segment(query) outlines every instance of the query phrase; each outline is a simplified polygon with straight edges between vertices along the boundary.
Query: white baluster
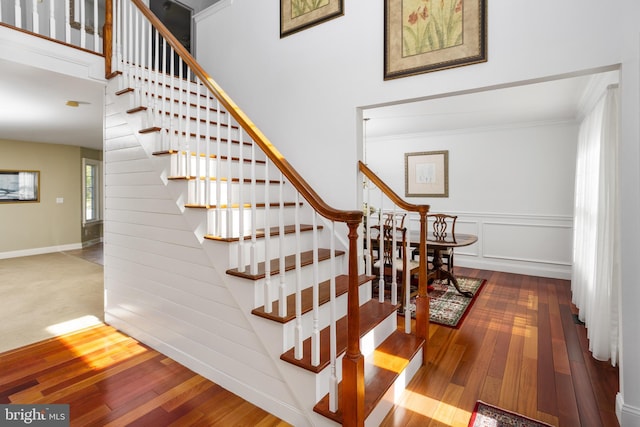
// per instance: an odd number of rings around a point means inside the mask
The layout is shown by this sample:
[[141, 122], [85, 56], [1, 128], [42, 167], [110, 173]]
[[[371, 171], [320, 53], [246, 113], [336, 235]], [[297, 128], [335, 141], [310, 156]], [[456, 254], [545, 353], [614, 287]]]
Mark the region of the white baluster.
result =
[[[184, 122], [188, 119], [188, 113], [182, 114], [182, 110], [184, 103], [184, 90], [183, 62], [180, 56], [178, 60], [179, 72], [179, 86], [178, 121], [179, 126], [178, 133], [178, 150], [181, 160], [180, 165], [181, 167], [180, 172], [180, 176], [188, 176], [187, 167], [187, 156], [184, 147], [184, 142], [182, 129], [186, 126]], [[184, 107], [188, 110], [188, 104]]]
[[205, 170], [204, 174], [206, 186], [205, 187], [205, 204], [208, 208], [212, 205], [211, 194], [212, 177], [211, 166], [212, 157], [211, 148], [211, 100], [207, 89], [205, 88], [206, 99], [205, 106], [205, 121], [206, 125], [205, 130], [205, 159]]
[[222, 232], [222, 206], [221, 208], [222, 200], [222, 180], [220, 179], [222, 176], [222, 159], [221, 161], [222, 153], [221, 143], [222, 135], [221, 123], [222, 117], [220, 101], [216, 99], [216, 165], [215, 169], [216, 179], [216, 193], [215, 198], [216, 212], [216, 216], [215, 232], [216, 236], [220, 236]]
[[299, 193], [296, 192], [294, 216], [296, 243], [295, 265], [296, 279], [295, 304], [296, 319], [295, 324], [295, 358], [298, 360], [302, 359], [303, 355], [303, 340], [302, 317], [301, 307], [302, 303], [301, 292], [302, 294], [301, 249], [300, 220], [299, 215]]
[[36, 34], [39, 34], [39, 20], [38, 5], [38, 1], [36, 0], [32, 0], [32, 32]]
[[[265, 181], [264, 196], [265, 200], [264, 217], [264, 228], [265, 232], [264, 236], [265, 250], [265, 265], [269, 265], [271, 259], [270, 234], [270, 196], [269, 173], [269, 162], [268, 158], [264, 166], [265, 170]], [[271, 286], [271, 273], [270, 268], [265, 268], [264, 300], [264, 309], [265, 313], [272, 313]]]
[[113, 27], [113, 43], [114, 47], [112, 53], [112, 71], [122, 71], [121, 64], [122, 59], [121, 44], [122, 31], [121, 28], [122, 24], [121, 5], [120, 0], [115, 0], [112, 2], [113, 10], [113, 20], [115, 25]]
[[[238, 175], [238, 213], [239, 247], [239, 271], [243, 272], [246, 270], [246, 266], [244, 246], [244, 238], [245, 234], [244, 225], [244, 198], [243, 189], [244, 173], [242, 165], [244, 164], [244, 152], [242, 143], [243, 139], [243, 130], [240, 126], [238, 129], [239, 142], [239, 159], [238, 161], [240, 166]], [[265, 269], [268, 268], [265, 264]], [[230, 177], [229, 181], [231, 181]]]
[[384, 231], [384, 226], [382, 218], [384, 193], [380, 189], [380, 208], [378, 212], [378, 221], [379, 231], [378, 240], [379, 238], [378, 247], [378, 264], [379, 284], [378, 282], [379, 290], [379, 302], [384, 302], [384, 241], [383, 237]]
[[335, 242], [335, 222], [332, 220], [330, 228], [330, 291], [330, 368], [329, 405], [329, 410], [335, 413], [338, 409], [338, 391], [337, 358], [337, 330], [336, 325], [337, 319], [336, 296], [336, 275]]
[[55, 4], [54, 0], [50, 0], [49, 3], [49, 37], [53, 39], [57, 38], [56, 37], [56, 29], [55, 8]]
[[85, 16], [85, 8], [86, 10], [85, 2], [84, 0], [80, 0], [79, 3], [80, 25], [80, 47], [85, 48], [86, 48], [86, 28], [85, 23], [86, 25]]
[[14, 22], [16, 27], [18, 28], [22, 28], [22, 11], [21, 4], [20, 0], [15, 0], [14, 5]]
[[312, 288], [313, 302], [313, 316], [312, 337], [312, 349], [311, 362], [313, 366], [318, 366], [320, 362], [320, 342], [319, 319], [319, 285], [320, 281], [319, 276], [319, 247], [318, 238], [317, 217], [317, 213], [313, 211], [313, 228], [312, 232], [313, 236], [313, 284]]
[[201, 157], [202, 151], [201, 147], [202, 143], [201, 138], [201, 107], [200, 84], [199, 79], [195, 84], [196, 107], [195, 124], [195, 171], [196, 181], [195, 179], [196, 189], [195, 193], [196, 199], [196, 203], [199, 205], [203, 203], [202, 196], [202, 188], [201, 184], [203, 184], [201, 172]]
[[368, 276], [372, 274], [372, 263], [373, 261], [371, 255], [372, 240], [371, 239], [371, 209], [370, 198], [371, 190], [370, 188], [371, 182], [365, 177], [367, 185], [365, 185], [365, 196], [367, 209], [365, 215], [366, 222], [365, 235], [365, 242], [367, 250], [366, 250], [364, 255], [365, 261], [365, 272]]
[[285, 274], [285, 256], [286, 256], [284, 243], [285, 235], [284, 206], [284, 177], [281, 171], [280, 175], [279, 190], [278, 200], [279, 198], [279, 217], [278, 221], [279, 229], [279, 272], [280, 278], [278, 299], [279, 297], [279, 311], [278, 315], [281, 317], [286, 317], [288, 308], [287, 305], [287, 296]]
[[231, 114], [227, 111], [227, 162], [227, 175], [225, 183], [226, 187], [227, 199], [227, 215], [226, 213], [227, 221], [227, 236], [229, 237], [233, 235], [232, 220], [232, 190], [231, 186], [232, 178], [232, 142], [231, 144], [232, 136], [232, 119]]
[[[251, 217], [252, 221], [251, 226], [251, 237], [250, 260], [251, 265], [250, 268], [251, 274], [257, 274], [257, 268], [258, 264], [257, 255], [257, 238], [256, 234], [257, 220], [257, 197], [255, 161], [255, 142], [251, 139], [251, 161], [250, 165], [251, 171], [251, 182], [250, 186], [251, 198]], [[267, 266], [269, 260], [265, 260], [265, 270], [268, 270]], [[243, 168], [242, 163], [239, 168]], [[242, 147], [242, 140], [241, 145]]]
[[[411, 311], [409, 305], [410, 304], [411, 292], [410, 287], [411, 281], [408, 273], [407, 260], [404, 267], [405, 275], [404, 284], [405, 288], [404, 297], [405, 295], [404, 305], [404, 313], [405, 319], [411, 319]], [[410, 245], [412, 233], [411, 219], [409, 216], [408, 219], [406, 245], [406, 251], [407, 257], [410, 253], [411, 246]], [[411, 322], [407, 321], [405, 324], [405, 333], [411, 333]], [[420, 234], [419, 231], [416, 235], [419, 239]]]
[[[394, 203], [393, 209], [391, 215], [392, 215], [391, 220], [389, 225], [392, 236], [392, 242], [391, 259], [392, 267], [391, 290], [391, 303], [396, 306], [397, 302], [397, 267], [396, 263], [397, 253], [397, 244], [396, 217], [397, 207]], [[406, 269], [405, 271], [405, 277], [406, 275]]]
[[65, 41], [67, 44], [71, 43], [71, 27], [70, 6], [70, 0], [65, 0], [64, 12], [65, 16]]
[[94, 0], [93, 9], [94, 14], [93, 18], [94, 26], [93, 24], [94, 30], [94, 52], [100, 52], [99, 34], [100, 26], [98, 18], [98, 0]]

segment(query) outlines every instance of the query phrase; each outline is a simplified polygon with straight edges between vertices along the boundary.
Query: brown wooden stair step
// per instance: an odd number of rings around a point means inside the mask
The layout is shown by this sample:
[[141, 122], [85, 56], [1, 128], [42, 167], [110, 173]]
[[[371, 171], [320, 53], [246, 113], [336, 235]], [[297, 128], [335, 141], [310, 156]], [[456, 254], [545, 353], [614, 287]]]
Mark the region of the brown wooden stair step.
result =
[[[283, 317], [278, 316], [279, 308], [279, 301], [274, 302], [272, 311], [269, 313], [264, 312], [264, 305], [252, 310], [252, 314], [281, 323], [285, 323], [295, 319], [295, 314], [296, 307], [295, 298], [295, 294], [287, 295], [287, 314]], [[302, 308], [301, 309], [302, 314], [306, 313], [312, 310], [313, 306], [313, 288], [307, 288], [301, 291]], [[319, 284], [319, 305], [327, 303], [330, 299], [330, 281], [328, 280]], [[348, 275], [341, 275], [336, 277], [336, 297], [347, 293], [349, 284], [348, 281]], [[360, 275], [358, 279], [359, 286], [375, 278], [375, 276]]]
[[[423, 346], [424, 340], [415, 335], [396, 330], [369, 356], [365, 360], [365, 396], [364, 409], [365, 417], [369, 416], [378, 403], [400, 374], [409, 364], [411, 360]], [[327, 393], [314, 407], [314, 411], [342, 425], [343, 419], [342, 407], [334, 413], [329, 411], [329, 397]], [[338, 387], [338, 402], [342, 401], [341, 397], [342, 391], [342, 382]]]
[[[259, 262], [256, 274], [251, 274], [249, 266], [247, 266], [245, 272], [241, 272], [236, 268], [230, 269], [226, 271], [227, 274], [252, 280], [264, 279], [266, 262]], [[313, 251], [311, 250], [301, 253], [301, 266], [305, 266], [313, 264]], [[295, 269], [296, 263], [296, 254], [285, 256], [285, 271], [289, 271]], [[276, 275], [280, 272], [280, 260], [277, 257], [269, 262], [270, 273], [272, 277]], [[318, 253], [319, 262], [330, 258], [330, 249], [319, 248]], [[335, 257], [343, 256], [346, 253], [343, 251], [335, 250]]]
[[[152, 153], [155, 156], [161, 156], [177, 154], [185, 154], [185, 150], [177, 150], [169, 149], [167, 150], [156, 151]], [[215, 159], [220, 158], [221, 161], [227, 161], [230, 157], [223, 155], [219, 156], [215, 154], [210, 154], [209, 157], [211, 159]], [[266, 164], [266, 160], [256, 159], [255, 162], [257, 164]], [[244, 158], [242, 162], [250, 164], [253, 162], [252, 159]], [[239, 157], [231, 157], [231, 161], [236, 162], [240, 161]], [[198, 153], [192, 152], [188, 154], [195, 157]], [[206, 154], [200, 152], [200, 157], [206, 157]]]
[[[282, 354], [280, 359], [315, 373], [317, 373], [329, 365], [330, 361], [330, 329], [327, 327], [320, 331], [320, 362], [318, 366], [313, 366], [311, 362], [311, 337], [303, 341], [303, 357], [299, 360], [295, 358], [295, 349], [293, 348]], [[390, 315], [396, 312], [398, 305], [393, 305], [387, 302], [380, 303], [378, 300], [372, 299], [360, 306], [360, 333], [362, 337]], [[337, 321], [336, 326], [336, 347], [338, 356], [346, 351], [347, 341], [347, 320], [346, 316]]]

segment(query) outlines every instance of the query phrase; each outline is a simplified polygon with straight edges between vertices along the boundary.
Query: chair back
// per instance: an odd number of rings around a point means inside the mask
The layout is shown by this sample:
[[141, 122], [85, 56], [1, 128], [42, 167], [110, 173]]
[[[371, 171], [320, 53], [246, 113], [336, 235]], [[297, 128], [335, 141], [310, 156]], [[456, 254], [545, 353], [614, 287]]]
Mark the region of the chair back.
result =
[[433, 214], [427, 214], [427, 221], [432, 220], [433, 234], [436, 239], [441, 240], [445, 240], [448, 236], [455, 240], [455, 227], [457, 216], [439, 213]]
[[[406, 234], [407, 230], [404, 226], [404, 222], [406, 214], [386, 214], [384, 220], [382, 227], [382, 233], [380, 225], [371, 226], [371, 259], [375, 262], [382, 259], [383, 268], [389, 268], [394, 265], [399, 266], [397, 260], [402, 260], [401, 267], [406, 263], [406, 251], [407, 245]], [[373, 256], [375, 251], [377, 256]]]

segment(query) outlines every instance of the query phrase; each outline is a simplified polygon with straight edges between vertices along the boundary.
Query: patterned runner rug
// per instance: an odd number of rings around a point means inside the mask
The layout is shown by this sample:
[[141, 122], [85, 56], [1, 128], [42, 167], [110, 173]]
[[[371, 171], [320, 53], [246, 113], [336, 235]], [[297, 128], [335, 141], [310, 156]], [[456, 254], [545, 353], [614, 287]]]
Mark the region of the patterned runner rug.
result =
[[485, 403], [481, 401], [477, 401], [473, 413], [469, 422], [468, 427], [509, 427], [513, 426], [522, 427], [552, 427], [551, 425], [543, 422], [534, 420], [516, 413], [502, 409], [496, 407]]
[[[486, 281], [487, 280], [464, 277], [457, 277], [458, 285], [464, 291], [470, 291], [475, 295], [471, 298], [460, 295], [454, 287], [446, 282], [442, 283], [435, 281], [429, 291], [430, 303], [430, 321], [442, 325], [455, 328], [459, 328], [464, 318], [473, 304]], [[409, 307], [414, 318], [415, 316], [415, 298], [412, 298]], [[403, 314], [400, 308], [399, 314]]]

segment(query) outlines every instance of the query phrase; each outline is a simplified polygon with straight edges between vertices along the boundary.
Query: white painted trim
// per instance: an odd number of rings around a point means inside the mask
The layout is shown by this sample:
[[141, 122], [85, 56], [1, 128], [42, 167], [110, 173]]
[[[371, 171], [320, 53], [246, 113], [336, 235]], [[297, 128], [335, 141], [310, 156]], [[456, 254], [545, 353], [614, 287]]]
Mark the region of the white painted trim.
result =
[[198, 13], [193, 16], [194, 21], [197, 23], [202, 20], [208, 17], [217, 13], [221, 10], [233, 4], [235, 0], [220, 0], [211, 6]]
[[616, 395], [616, 403], [615, 410], [618, 421], [621, 427], [636, 427], [640, 426], [640, 408], [631, 406], [624, 403], [624, 399], [621, 393], [619, 391]]
[[502, 130], [530, 128], [542, 127], [561, 126], [569, 124], [575, 124], [580, 123], [576, 120], [550, 120], [546, 121], [507, 123], [500, 125], [480, 126], [482, 127], [461, 128], [446, 130], [426, 132], [419, 132], [373, 137], [367, 137], [367, 143], [398, 141], [415, 139], [429, 137], [455, 135], [462, 135], [471, 133], [492, 132]]
[[48, 70], [79, 78], [106, 83], [104, 73], [104, 57], [100, 55], [75, 48], [70, 46], [27, 34], [5, 27], [0, 26], [0, 43], [3, 47], [0, 51], [0, 59], [3, 59], [34, 67]]
[[74, 243], [72, 244], [62, 245], [56, 246], [35, 248], [13, 251], [4, 252], [0, 253], [0, 259], [6, 259], [13, 258], [36, 255], [51, 253], [74, 250], [82, 249], [82, 243]]

